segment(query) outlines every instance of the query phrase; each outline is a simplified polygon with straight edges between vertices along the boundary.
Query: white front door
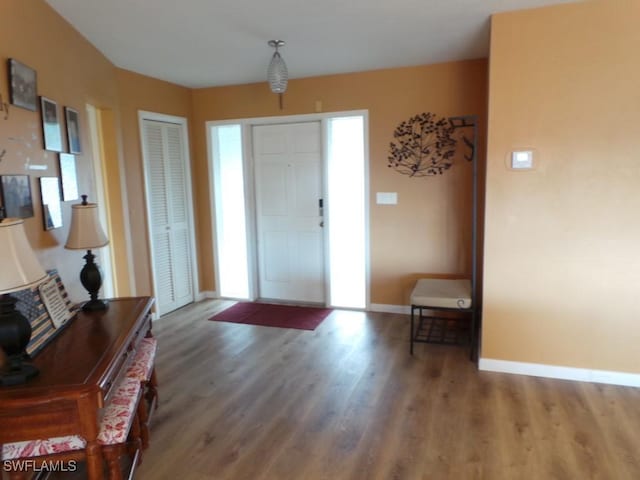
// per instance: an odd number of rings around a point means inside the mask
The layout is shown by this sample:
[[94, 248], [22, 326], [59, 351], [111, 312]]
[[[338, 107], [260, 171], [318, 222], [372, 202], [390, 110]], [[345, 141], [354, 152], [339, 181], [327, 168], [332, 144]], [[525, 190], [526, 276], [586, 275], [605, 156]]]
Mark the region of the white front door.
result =
[[320, 122], [294, 124], [253, 126], [253, 155], [255, 167], [258, 261], [258, 285], [260, 298], [300, 302], [325, 303], [323, 227], [320, 204], [322, 197], [322, 147]]

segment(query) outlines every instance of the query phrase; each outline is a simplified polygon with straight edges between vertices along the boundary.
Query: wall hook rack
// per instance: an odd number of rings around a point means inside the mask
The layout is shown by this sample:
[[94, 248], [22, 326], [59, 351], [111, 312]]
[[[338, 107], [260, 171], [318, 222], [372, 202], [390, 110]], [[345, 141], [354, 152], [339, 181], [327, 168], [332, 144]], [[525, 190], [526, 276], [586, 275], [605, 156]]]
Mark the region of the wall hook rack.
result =
[[6, 102], [4, 100], [1, 93], [0, 94], [0, 112], [4, 111], [4, 119], [8, 121], [9, 113], [9, 104]]

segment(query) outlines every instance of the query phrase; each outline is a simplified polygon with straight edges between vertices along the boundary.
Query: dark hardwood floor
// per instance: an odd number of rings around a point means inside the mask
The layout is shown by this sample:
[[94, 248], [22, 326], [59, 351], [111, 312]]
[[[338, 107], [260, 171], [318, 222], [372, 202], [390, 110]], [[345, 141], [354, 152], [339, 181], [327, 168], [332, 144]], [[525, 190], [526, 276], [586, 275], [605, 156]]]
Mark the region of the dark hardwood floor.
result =
[[408, 355], [408, 316], [336, 310], [313, 332], [207, 321], [210, 316], [232, 302], [208, 300], [175, 312], [153, 323], [159, 345], [157, 369], [160, 385], [160, 405], [153, 418], [150, 446], [135, 477], [142, 480], [171, 479], [297, 480], [336, 479], [579, 479], [640, 480], [640, 389], [500, 374], [477, 371], [463, 348], [418, 344], [414, 358]]

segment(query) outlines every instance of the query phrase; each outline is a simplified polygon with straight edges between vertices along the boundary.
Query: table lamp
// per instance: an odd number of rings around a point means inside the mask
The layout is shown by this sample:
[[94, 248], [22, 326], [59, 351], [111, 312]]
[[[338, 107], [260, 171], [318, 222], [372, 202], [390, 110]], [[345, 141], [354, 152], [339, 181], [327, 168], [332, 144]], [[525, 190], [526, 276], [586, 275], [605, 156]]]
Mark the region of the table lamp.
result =
[[83, 305], [82, 310], [87, 311], [105, 310], [108, 305], [97, 297], [102, 284], [102, 280], [100, 272], [94, 261], [95, 257], [92, 253], [92, 249], [99, 248], [107, 245], [109, 241], [101, 226], [98, 214], [97, 204], [87, 202], [87, 195], [82, 195], [82, 203], [72, 205], [72, 216], [69, 234], [65, 248], [87, 250], [87, 254], [83, 258], [87, 261], [80, 273], [80, 281], [90, 295], [90, 300]]
[[0, 221], [0, 347], [5, 353], [7, 362], [0, 371], [0, 385], [12, 385], [21, 384], [38, 374], [38, 369], [30, 363], [26, 348], [31, 338], [32, 328], [27, 318], [15, 309], [16, 300], [10, 293], [25, 289], [42, 282], [48, 277], [39, 263], [27, 239], [23, 226], [23, 219], [7, 218]]

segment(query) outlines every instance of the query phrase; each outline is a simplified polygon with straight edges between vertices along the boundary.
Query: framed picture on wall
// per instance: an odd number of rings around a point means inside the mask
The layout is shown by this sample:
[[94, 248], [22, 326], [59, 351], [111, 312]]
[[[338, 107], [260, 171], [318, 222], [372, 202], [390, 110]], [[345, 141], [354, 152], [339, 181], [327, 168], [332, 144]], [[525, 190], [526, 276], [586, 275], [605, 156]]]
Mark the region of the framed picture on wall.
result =
[[61, 152], [62, 150], [62, 139], [58, 111], [58, 106], [56, 102], [41, 95], [41, 107], [44, 147], [47, 150]]
[[23, 108], [33, 111], [37, 111], [37, 78], [36, 71], [20, 62], [14, 59], [8, 59], [10, 98], [11, 104]]
[[62, 193], [62, 201], [69, 201], [78, 199], [77, 175], [76, 168], [76, 160], [74, 155], [65, 153], [59, 153], [59, 162], [61, 179]]
[[0, 191], [2, 199], [2, 204], [5, 210], [5, 217], [29, 218], [34, 216], [30, 182], [30, 177], [27, 175], [2, 175], [0, 178]]
[[60, 185], [58, 177], [40, 177], [40, 184], [42, 203], [44, 229], [49, 230], [62, 227], [62, 212], [60, 194]]
[[69, 107], [64, 107], [65, 112], [67, 133], [69, 149], [69, 153], [76, 154], [82, 153], [80, 139], [79, 119], [79, 115], [77, 111]]

